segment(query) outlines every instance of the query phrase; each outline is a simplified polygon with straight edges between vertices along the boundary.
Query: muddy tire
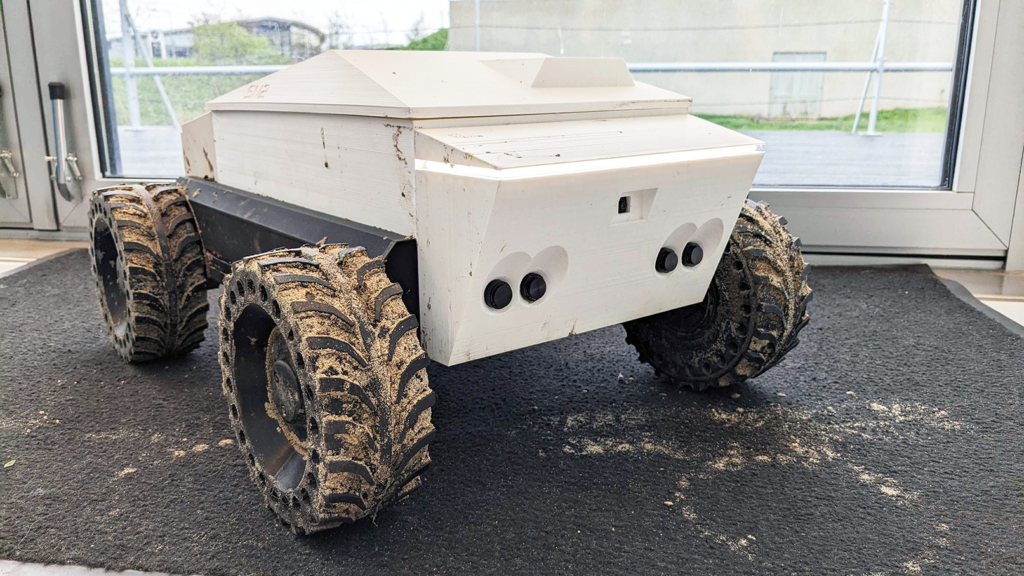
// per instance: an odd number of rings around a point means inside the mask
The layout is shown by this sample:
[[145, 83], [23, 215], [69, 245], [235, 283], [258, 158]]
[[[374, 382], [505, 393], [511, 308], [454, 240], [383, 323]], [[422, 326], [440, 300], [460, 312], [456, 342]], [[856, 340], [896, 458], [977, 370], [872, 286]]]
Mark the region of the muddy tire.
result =
[[238, 261], [225, 281], [221, 300], [220, 341], [223, 391], [229, 403], [229, 417], [252, 479], [282, 523], [298, 533], [312, 533], [376, 514], [383, 506], [421, 485], [421, 472], [430, 464], [428, 445], [434, 435], [430, 416], [435, 397], [429, 386], [426, 369], [429, 361], [419, 342], [417, 322], [402, 301], [402, 288], [388, 279], [381, 258], [368, 258], [364, 249], [333, 245], [269, 252]]
[[813, 295], [806, 281], [807, 269], [800, 250], [800, 241], [787, 232], [785, 219], [774, 215], [765, 204], [747, 201], [742, 210], [703, 302], [625, 323], [627, 341], [637, 349], [641, 361], [651, 364], [659, 374], [698, 390], [726, 386], [757, 376], [776, 364], [799, 343], [798, 334], [808, 321], [807, 305]]
[[100, 295], [101, 307], [117, 353], [131, 363], [181, 355], [197, 347], [204, 338], [209, 307], [207, 302], [205, 260], [197, 226], [186, 197], [175, 185], [129, 185], [100, 189], [93, 194], [90, 210], [90, 251], [93, 272]]

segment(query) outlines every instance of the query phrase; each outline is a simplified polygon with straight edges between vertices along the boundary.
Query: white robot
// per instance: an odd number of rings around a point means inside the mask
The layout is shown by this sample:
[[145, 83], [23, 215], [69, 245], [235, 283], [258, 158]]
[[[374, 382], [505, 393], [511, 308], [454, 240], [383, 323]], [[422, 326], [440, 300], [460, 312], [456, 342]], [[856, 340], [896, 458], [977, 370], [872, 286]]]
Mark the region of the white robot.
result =
[[200, 345], [207, 327], [207, 290], [221, 283], [219, 353], [230, 420], [253, 479], [271, 507], [295, 532], [308, 533], [364, 518], [418, 486], [429, 458], [433, 398], [425, 369], [431, 361], [449, 366], [623, 322], [628, 340], [659, 375], [700, 390], [740, 382], [776, 364], [798, 341], [810, 297], [799, 241], [787, 232], [784, 219], [745, 198], [763, 155], [762, 142], [689, 115], [690, 98], [634, 81], [621, 58], [554, 58], [540, 54], [333, 50], [246, 85], [208, 103], [208, 113], [182, 127], [187, 176], [172, 184], [118, 186], [94, 192], [91, 208], [93, 263], [105, 316], [118, 354], [133, 362], [180, 355]]

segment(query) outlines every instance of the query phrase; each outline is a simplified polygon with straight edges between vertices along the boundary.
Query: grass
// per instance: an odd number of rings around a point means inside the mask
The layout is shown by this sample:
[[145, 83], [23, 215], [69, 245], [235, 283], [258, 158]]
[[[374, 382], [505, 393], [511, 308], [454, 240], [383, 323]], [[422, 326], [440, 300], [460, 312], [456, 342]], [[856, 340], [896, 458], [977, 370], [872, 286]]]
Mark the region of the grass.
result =
[[[161, 79], [180, 123], [188, 122], [204, 113], [206, 102], [257, 79], [262, 75], [242, 76], [166, 76]], [[746, 116], [696, 114], [700, 117], [731, 129], [748, 131], [817, 130], [850, 131], [853, 125], [854, 115], [828, 119], [765, 119]], [[947, 109], [942, 107], [927, 108], [902, 108], [878, 111], [877, 131], [886, 133], [905, 132], [945, 132]], [[170, 126], [171, 122], [152, 77], [136, 77], [141, 121], [142, 126]], [[129, 124], [126, 83], [123, 76], [112, 78], [113, 97], [119, 126]], [[154, 66], [193, 66], [202, 64], [192, 59], [154, 60]], [[424, 39], [429, 47], [440, 40], [442, 35], [437, 33]], [[861, 117], [860, 130], [865, 132], [868, 122], [868, 112]], [[111, 59], [111, 67], [122, 67], [121, 59]], [[135, 66], [146, 67], [145, 62], [140, 58]]]
[[[768, 131], [793, 130], [827, 130], [848, 132], [852, 129], [855, 115], [850, 115], [839, 118], [805, 119], [764, 119], [745, 116], [695, 114], [702, 118], [731, 129], [749, 131], [761, 130]], [[937, 133], [944, 132], [946, 127], [947, 109], [943, 107], [931, 108], [900, 108], [889, 110], [879, 110], [876, 131], [890, 133], [900, 132]], [[858, 129], [866, 132], [868, 121], [868, 112], [863, 112]]]
[[[203, 114], [206, 102], [258, 79], [263, 75], [241, 76], [212, 76], [164, 76], [162, 81], [179, 123], [185, 123]], [[141, 126], [171, 126], [171, 121], [152, 77], [138, 77], [136, 81], [140, 112]], [[118, 125], [130, 125], [128, 113], [126, 79], [120, 76], [112, 78], [113, 95]], [[423, 38], [410, 42], [406, 47], [393, 48], [399, 50], [443, 50], [447, 44], [448, 30], [442, 29]], [[189, 59], [154, 60], [154, 67], [207, 65], [211, 63]], [[123, 67], [123, 59], [111, 58], [111, 67]], [[136, 61], [136, 67], [146, 67], [145, 61], [141, 58]], [[278, 62], [253, 62], [254, 64], [277, 63]]]
[[[163, 76], [162, 82], [172, 104], [179, 123], [185, 123], [203, 114], [206, 102], [257, 79], [263, 75], [254, 75], [236, 76], [232, 75], [212, 76]], [[141, 122], [141, 126], [170, 126], [171, 122], [152, 77], [136, 77]], [[130, 123], [128, 114], [126, 80], [123, 76], [112, 77], [112, 87], [118, 125], [126, 125]], [[201, 64], [192, 59], [154, 60], [155, 67], [170, 66], [195, 66]], [[112, 59], [111, 67], [122, 67], [121, 59]], [[145, 62], [139, 58], [136, 67], [146, 67]]]

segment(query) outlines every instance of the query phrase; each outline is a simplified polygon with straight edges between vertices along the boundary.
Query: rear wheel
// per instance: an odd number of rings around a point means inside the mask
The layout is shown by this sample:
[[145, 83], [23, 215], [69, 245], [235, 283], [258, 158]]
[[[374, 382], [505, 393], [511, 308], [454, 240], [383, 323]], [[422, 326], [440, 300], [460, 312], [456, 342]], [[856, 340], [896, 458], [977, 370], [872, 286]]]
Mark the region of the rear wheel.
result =
[[402, 288], [388, 279], [381, 258], [368, 258], [364, 249], [334, 245], [268, 252], [237, 262], [224, 282], [220, 320], [223, 391], [229, 402], [229, 417], [254, 482], [263, 492], [266, 504], [293, 530], [300, 533], [319, 531], [375, 514], [383, 506], [421, 485], [421, 473], [430, 462], [428, 444], [434, 435], [430, 416], [435, 397], [429, 386], [426, 369], [429, 362], [419, 343], [416, 318], [409, 314], [402, 300]]
[[651, 364], [658, 373], [698, 390], [733, 384], [758, 375], [776, 364], [799, 343], [798, 333], [808, 322], [807, 306], [813, 294], [806, 281], [807, 269], [800, 250], [800, 242], [787, 231], [785, 218], [774, 216], [766, 204], [746, 201], [704, 300], [693, 305], [625, 323], [627, 341], [636, 348], [642, 361]]
[[120, 356], [131, 363], [184, 354], [200, 344], [207, 326], [206, 314], [208, 310], [204, 254], [193, 214], [184, 193], [173, 185], [132, 185], [100, 189], [94, 193], [90, 208], [90, 252], [102, 310], [115, 347]]

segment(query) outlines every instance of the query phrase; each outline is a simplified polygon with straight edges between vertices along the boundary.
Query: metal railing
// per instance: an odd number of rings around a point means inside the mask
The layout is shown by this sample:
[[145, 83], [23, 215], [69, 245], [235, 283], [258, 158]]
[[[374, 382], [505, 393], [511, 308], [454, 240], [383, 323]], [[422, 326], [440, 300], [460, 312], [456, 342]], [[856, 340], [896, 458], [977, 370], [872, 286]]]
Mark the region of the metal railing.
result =
[[[876, 72], [880, 70], [887, 72], [952, 72], [953, 64], [949, 62], [886, 62], [881, 66], [876, 62], [665, 62], [663, 63], [627, 63], [628, 70], [634, 73], [724, 72]], [[213, 75], [267, 75], [288, 67], [283, 65], [236, 65], [234, 66], [196, 66], [135, 68], [130, 71], [122, 67], [111, 68], [110, 73], [114, 76], [192, 76]]]
[[[871, 103], [867, 135], [875, 135], [879, 101], [881, 75], [886, 72], [908, 73], [913, 72], [952, 72], [955, 66], [950, 62], [888, 62], [877, 58], [879, 50], [876, 43], [874, 62], [678, 62], [626, 63], [631, 73], [700, 73], [749, 72], [753, 73], [776, 72], [867, 73], [852, 132], [856, 133], [867, 96], [868, 88], [874, 74], [876, 79], [874, 96]], [[151, 62], [148, 68], [131, 68], [119, 67], [110, 69], [111, 76], [121, 76], [131, 79], [141, 76], [152, 76], [156, 80], [163, 76], [255, 75], [267, 75], [288, 67], [283, 65], [245, 65], [211, 66], [155, 67]], [[175, 125], [176, 121], [168, 99], [161, 90], [165, 106]]]
[[[863, 72], [866, 76], [852, 131], [857, 132], [869, 86], [874, 76], [875, 82], [867, 134], [875, 135], [878, 108], [881, 97], [881, 80], [884, 72], [952, 72], [955, 66], [950, 62], [887, 62], [885, 55], [891, 0], [883, 0], [881, 19], [870, 62], [674, 62], [628, 63], [627, 68], [633, 73], [673, 73], [690, 72], [703, 73], [726, 72], [838, 72], [842, 73]], [[173, 124], [177, 127], [178, 123], [170, 101], [160, 81], [162, 76], [251, 75], [267, 75], [287, 68], [282, 65], [245, 65], [209, 66], [156, 67], [142, 43], [137, 29], [129, 14], [126, 0], [118, 0], [122, 18], [122, 46], [126, 67], [110, 68], [110, 75], [124, 77], [127, 85], [129, 114], [132, 126], [139, 126], [139, 109], [137, 88], [135, 78], [141, 76], [152, 76]], [[474, 51], [480, 51], [479, 0], [474, 1]], [[136, 44], [145, 57], [147, 68], [134, 67], [134, 52]]]
[[195, 66], [134, 68], [130, 71], [126, 68], [120, 67], [110, 68], [111, 76], [193, 76], [218, 75], [266, 75], [282, 70], [288, 66], [282, 65], [239, 65], [237, 66]]
[[632, 73], [720, 72], [874, 72], [881, 70], [888, 72], [948, 72], [953, 70], [953, 64], [948, 62], [886, 62], [881, 66], [876, 62], [693, 62], [677, 63], [634, 63], [626, 64]]

